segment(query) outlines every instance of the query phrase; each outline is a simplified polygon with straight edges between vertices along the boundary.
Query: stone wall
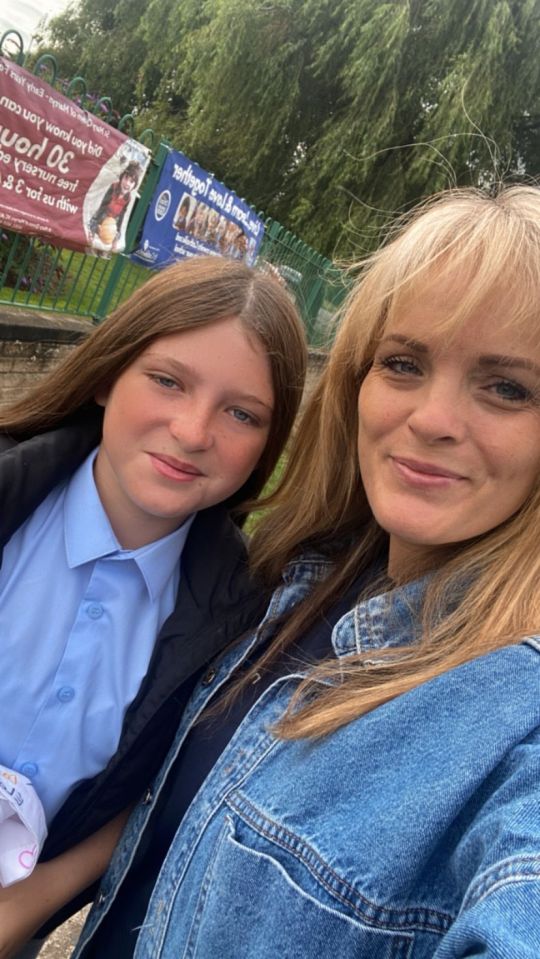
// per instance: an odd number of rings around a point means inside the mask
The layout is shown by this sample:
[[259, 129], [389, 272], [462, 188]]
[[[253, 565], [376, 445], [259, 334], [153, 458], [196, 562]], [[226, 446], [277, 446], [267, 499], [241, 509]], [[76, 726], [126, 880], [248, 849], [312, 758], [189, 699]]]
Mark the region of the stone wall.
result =
[[5, 406], [18, 398], [37, 381], [38, 377], [45, 375], [92, 327], [91, 322], [68, 317], [25, 312], [17, 309], [10, 310], [0, 309], [0, 406]]
[[[54, 314], [47, 315], [0, 308], [0, 406], [5, 406], [17, 399], [33, 385], [70, 351], [79, 340], [92, 329], [91, 321], [61, 316]], [[309, 394], [323, 367], [325, 358], [324, 353], [314, 350], [310, 355], [305, 396]]]

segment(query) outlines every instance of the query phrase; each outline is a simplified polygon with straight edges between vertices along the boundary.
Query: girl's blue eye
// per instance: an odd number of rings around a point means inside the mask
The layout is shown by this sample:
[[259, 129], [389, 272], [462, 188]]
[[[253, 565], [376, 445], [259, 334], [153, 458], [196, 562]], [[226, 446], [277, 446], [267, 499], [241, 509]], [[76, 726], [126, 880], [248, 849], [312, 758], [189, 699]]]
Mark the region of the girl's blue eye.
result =
[[254, 417], [250, 414], [244, 410], [239, 408], [232, 408], [231, 412], [233, 416], [238, 422], [243, 423], [250, 425], [255, 425], [256, 421]]
[[167, 389], [175, 389], [178, 385], [177, 381], [170, 377], [163, 375], [156, 374], [152, 374], [150, 378], [156, 383], [161, 386]]

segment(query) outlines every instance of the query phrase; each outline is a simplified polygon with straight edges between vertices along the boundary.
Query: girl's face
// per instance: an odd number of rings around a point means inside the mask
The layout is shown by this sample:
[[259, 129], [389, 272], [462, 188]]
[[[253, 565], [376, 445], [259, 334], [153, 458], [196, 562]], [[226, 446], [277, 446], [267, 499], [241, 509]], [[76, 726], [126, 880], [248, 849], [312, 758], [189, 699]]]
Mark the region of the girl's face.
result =
[[128, 174], [123, 174], [120, 181], [122, 190], [125, 192], [131, 192], [135, 188], [136, 184], [134, 179]]
[[450, 316], [462, 293], [461, 286], [431, 282], [416, 295], [405, 299], [399, 317], [388, 325], [359, 393], [358, 453], [362, 479], [370, 505], [378, 524], [390, 534], [389, 574], [396, 575], [417, 559], [420, 563], [432, 547], [468, 540], [498, 526], [517, 511], [536, 485], [540, 467], [540, 347], [536, 341], [520, 342], [498, 313], [496, 297], [452, 336], [437, 329], [439, 322]]
[[122, 546], [133, 549], [164, 536], [180, 526], [190, 514], [227, 499], [243, 485], [253, 471], [266, 445], [271, 423], [274, 401], [270, 361], [257, 337], [247, 335], [239, 320], [234, 317], [197, 329], [158, 338], [121, 374], [110, 389], [99, 393], [95, 398], [105, 409], [102, 438], [95, 464], [95, 479], [99, 494], [112, 526]]

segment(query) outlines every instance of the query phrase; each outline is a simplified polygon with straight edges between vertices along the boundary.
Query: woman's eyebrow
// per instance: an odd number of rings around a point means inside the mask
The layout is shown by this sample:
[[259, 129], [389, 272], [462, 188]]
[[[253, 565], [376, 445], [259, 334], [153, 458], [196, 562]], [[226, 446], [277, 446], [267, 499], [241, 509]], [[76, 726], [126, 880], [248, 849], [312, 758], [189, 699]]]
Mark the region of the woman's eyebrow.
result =
[[426, 344], [411, 337], [397, 333], [390, 333], [382, 338], [380, 342], [382, 344], [389, 341], [397, 342], [397, 343], [408, 346], [416, 351], [423, 353], [428, 353], [429, 349]]
[[[509, 368], [530, 370], [540, 377], [540, 366], [529, 359], [524, 357], [519, 357], [502, 354], [485, 354], [478, 356], [478, 364], [483, 367], [503, 366]], [[420, 353], [428, 353], [429, 349], [426, 344], [411, 337], [397, 333], [391, 333], [381, 339], [381, 343], [391, 341], [408, 346], [410, 348]]]
[[509, 368], [522, 369], [528, 370], [533, 372], [540, 377], [540, 366], [528, 358], [494, 354], [488, 354], [479, 356], [479, 365], [484, 367], [501, 366]]

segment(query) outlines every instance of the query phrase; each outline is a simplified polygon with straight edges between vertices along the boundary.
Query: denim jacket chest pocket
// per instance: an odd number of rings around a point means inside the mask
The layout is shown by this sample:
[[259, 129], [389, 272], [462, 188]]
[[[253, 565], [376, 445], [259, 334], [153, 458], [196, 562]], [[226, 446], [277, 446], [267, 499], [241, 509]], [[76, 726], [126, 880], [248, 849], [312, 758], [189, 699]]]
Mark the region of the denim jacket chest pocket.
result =
[[[293, 835], [286, 837], [292, 843], [288, 849], [284, 831], [276, 825], [259, 818], [251, 819], [253, 811], [240, 800], [232, 800], [230, 811], [221, 821], [212, 857], [200, 886], [194, 921], [181, 955], [185, 959], [222, 959], [227, 956], [236, 959], [316, 959], [412, 959], [413, 934], [365, 922], [356, 909], [352, 892], [327, 865], [313, 861], [309, 850]], [[181, 911], [185, 905], [179, 899], [178, 907]]]

